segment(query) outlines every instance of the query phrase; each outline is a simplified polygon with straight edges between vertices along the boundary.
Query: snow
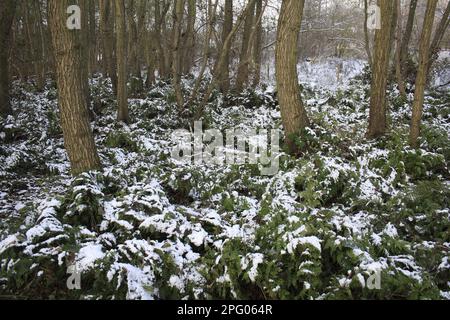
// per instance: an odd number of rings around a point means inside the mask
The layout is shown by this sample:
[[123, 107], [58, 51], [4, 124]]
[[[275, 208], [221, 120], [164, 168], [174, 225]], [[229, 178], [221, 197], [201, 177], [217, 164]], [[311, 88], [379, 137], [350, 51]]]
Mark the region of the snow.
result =
[[[365, 278], [381, 270], [397, 286], [405, 289], [393, 280], [406, 278], [404, 288], [429, 288], [426, 281], [450, 269], [448, 254], [450, 244], [428, 235], [430, 220], [445, 227], [450, 211], [444, 207], [428, 212], [404, 211], [410, 190], [417, 186], [417, 181], [407, 172], [395, 160], [405, 154], [420, 156], [402, 145], [386, 148], [376, 141], [366, 141], [367, 116], [366, 85], [350, 85], [352, 76], [359, 74], [363, 66], [361, 61], [344, 61], [342, 84], [337, 84], [335, 68], [339, 60], [300, 64], [301, 82], [313, 93], [304, 92], [307, 109], [316, 125], [308, 130], [313, 151], [297, 158], [280, 153], [280, 169], [276, 175], [268, 177], [255, 175], [251, 166], [209, 166], [177, 163], [170, 158], [171, 129], [190, 126], [165, 100], [171, 89], [165, 86], [152, 88], [145, 99], [130, 99], [130, 112], [135, 122], [130, 126], [115, 126], [115, 108], [109, 105], [93, 123], [96, 129], [96, 143], [105, 168], [103, 172], [93, 172], [76, 179], [70, 177], [68, 161], [61, 136], [50, 134], [47, 112], [56, 112], [56, 102], [39, 93], [20, 92], [27, 98], [14, 106], [28, 111], [20, 118], [10, 117], [2, 128], [26, 128], [30, 139], [0, 146], [0, 187], [0, 216], [7, 220], [0, 228], [0, 264], [12, 269], [19, 259], [46, 260], [64, 269], [73, 256], [82, 276], [96, 274], [105, 278], [113, 289], [125, 288], [127, 299], [161, 299], [167, 286], [181, 298], [206, 299], [220, 291], [231, 297], [241, 298], [235, 284], [239, 276], [274, 295], [299, 294], [300, 288], [292, 289], [282, 276], [268, 272], [275, 266], [283, 271], [294, 265], [299, 274], [292, 274], [305, 292], [303, 299], [330, 299], [343, 287], [348, 288], [354, 279], [362, 286]], [[236, 104], [228, 108], [220, 104], [221, 98], [208, 106], [210, 125], [222, 131], [235, 127], [249, 133], [253, 128], [281, 127], [280, 111], [274, 100], [275, 85], [271, 85], [254, 93], [264, 101], [261, 106], [251, 106], [253, 100], [246, 96], [236, 98]], [[138, 153], [121, 146], [107, 147], [104, 140], [118, 132], [123, 133], [139, 147]], [[392, 121], [400, 133], [407, 131], [406, 117], [411, 110], [408, 104], [392, 112]], [[16, 174], [14, 166], [25, 162], [36, 168], [56, 170], [52, 175]], [[321, 279], [323, 254], [332, 254], [339, 262], [329, 279]], [[439, 115], [424, 119], [424, 124], [449, 130], [448, 120]], [[425, 179], [448, 183], [444, 165], [437, 174], [428, 168]], [[422, 263], [421, 252], [438, 257], [431, 273]], [[433, 159], [443, 153], [425, 146], [420, 154]], [[88, 218], [89, 222], [74, 226], [68, 218], [83, 211], [77, 218]], [[48, 274], [39, 263], [33, 263], [33, 271], [44, 279]], [[450, 299], [449, 292], [443, 285], [439, 292], [443, 299]], [[108, 87], [101, 98], [107, 102], [112, 93]], [[100, 292], [82, 298], [104, 298]], [[231, 199], [232, 207], [224, 207], [224, 199]], [[18, 257], [5, 257], [11, 248]], [[4, 181], [18, 184], [17, 191]], [[425, 105], [424, 114], [429, 113], [430, 106]], [[303, 178], [307, 187], [298, 184]], [[147, 116], [148, 111], [157, 115]], [[337, 106], [329, 98], [337, 100]]]
[[105, 256], [102, 245], [88, 245], [82, 248], [79, 250], [76, 261], [77, 269], [77, 270], [82, 271], [86, 270], [91, 269], [94, 267], [96, 261], [99, 260], [103, 259]]

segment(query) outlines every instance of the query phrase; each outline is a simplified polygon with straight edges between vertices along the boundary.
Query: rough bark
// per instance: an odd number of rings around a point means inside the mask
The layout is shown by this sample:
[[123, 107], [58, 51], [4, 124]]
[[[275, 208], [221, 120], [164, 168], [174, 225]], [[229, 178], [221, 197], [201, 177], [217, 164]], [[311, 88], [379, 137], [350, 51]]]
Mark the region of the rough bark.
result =
[[101, 167], [89, 121], [88, 109], [86, 103], [86, 97], [84, 96], [83, 85], [85, 79], [82, 79], [81, 64], [82, 64], [81, 37], [79, 30], [69, 30], [66, 26], [66, 10], [69, 5], [69, 0], [48, 0], [49, 25], [50, 26], [55, 57], [56, 71], [56, 78], [57, 82], [61, 122], [64, 138], [64, 144], [71, 163], [71, 170], [74, 175], [87, 171], [101, 169]]
[[424, 99], [424, 94], [427, 80], [428, 66], [430, 54], [430, 44], [433, 27], [435, 13], [438, 0], [428, 0], [419, 46], [419, 65], [416, 80], [415, 91], [412, 115], [410, 135], [410, 144], [413, 148], [417, 148], [419, 145], [418, 140], [420, 133], [420, 128], [422, 116]]
[[118, 114], [118, 120], [128, 124], [129, 121], [129, 116], [127, 98], [127, 57], [126, 34], [126, 29], [125, 4], [124, 0], [115, 0], [116, 35], [116, 46], [117, 68], [117, 92]]
[[224, 61], [223, 66], [221, 71], [220, 69], [220, 81], [219, 86], [222, 93], [225, 94], [229, 92], [230, 86], [230, 50], [226, 50], [225, 45], [226, 40], [229, 35], [232, 31], [233, 27], [233, 0], [225, 0], [225, 6], [224, 23], [222, 33], [222, 51], [224, 54]]
[[367, 135], [369, 139], [377, 138], [384, 135], [386, 132], [387, 127], [386, 120], [386, 90], [388, 77], [389, 61], [391, 50], [391, 33], [392, 15], [395, 3], [393, 0], [378, 0], [378, 4], [381, 10], [381, 29], [375, 31], [375, 48], [373, 66], [373, 71], [371, 89], [370, 106], [369, 127]]
[[309, 124], [309, 120], [301, 98], [297, 71], [298, 51], [298, 40], [300, 31], [304, 5], [305, 0], [283, 0], [278, 23], [276, 54], [276, 76], [278, 95], [281, 111], [283, 125], [287, 141], [286, 142], [290, 153], [295, 155], [301, 151], [295, 143], [295, 139]]

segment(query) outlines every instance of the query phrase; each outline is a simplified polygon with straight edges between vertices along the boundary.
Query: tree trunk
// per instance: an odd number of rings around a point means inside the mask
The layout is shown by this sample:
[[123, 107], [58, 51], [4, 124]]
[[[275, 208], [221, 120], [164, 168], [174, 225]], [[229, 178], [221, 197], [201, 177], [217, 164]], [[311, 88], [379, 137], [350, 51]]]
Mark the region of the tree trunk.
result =
[[420, 133], [420, 127], [421, 123], [424, 99], [424, 95], [427, 79], [427, 71], [430, 54], [430, 44], [433, 27], [435, 13], [438, 0], [428, 0], [428, 2], [423, 25], [422, 32], [419, 44], [419, 65], [417, 74], [413, 107], [412, 116], [410, 136], [410, 141], [411, 147], [416, 148], [419, 146], [418, 140]]
[[117, 97], [117, 81], [116, 64], [114, 58], [114, 48], [113, 25], [114, 27], [113, 15], [114, 3], [110, 0], [99, 0], [100, 14], [100, 21], [102, 37], [103, 47], [103, 63], [106, 70], [108, 74], [111, 79], [113, 91]]
[[[250, 43], [253, 24], [255, 12], [255, 6], [254, 4], [245, 19], [245, 21], [242, 39], [242, 43], [239, 61], [239, 65], [238, 72], [236, 80], [236, 85], [235, 89], [237, 93], [243, 91], [245, 85], [247, 84], [249, 76], [249, 67], [250, 47]], [[258, 2], [261, 1], [263, 0], [258, 0]]]
[[401, 40], [402, 22], [401, 1], [399, 0], [395, 0], [398, 13], [397, 29], [396, 36], [396, 41], [395, 64], [395, 69], [398, 86], [400, 94], [403, 99], [406, 99], [406, 92], [405, 83], [403, 78], [403, 74], [401, 62]]
[[174, 32], [173, 43], [173, 55], [172, 70], [174, 81], [174, 86], [178, 108], [181, 110], [184, 105], [184, 101], [183, 94], [181, 86], [181, 59], [182, 61], [181, 52], [181, 39], [182, 23], [184, 11], [184, 0], [175, 0], [174, 6], [173, 23]]
[[89, 0], [89, 74], [91, 75], [97, 72], [97, 58], [96, 41], [97, 37], [96, 30], [97, 30], [96, 25], [96, 1], [94, 0]]
[[258, 20], [255, 32], [256, 32], [256, 38], [254, 42], [253, 55], [254, 71], [253, 84], [253, 88], [256, 88], [260, 84], [261, 76], [262, 51], [263, 31], [262, 21], [263, 7], [263, 0], [261, 0], [256, 2], [256, 13], [255, 15]]
[[82, 60], [81, 68], [83, 85], [84, 95], [86, 98], [86, 104], [90, 111], [90, 104], [91, 100], [90, 96], [89, 79], [89, 70], [90, 52], [89, 47], [90, 43], [89, 28], [89, 0], [80, 0], [81, 18], [81, 30], [79, 30], [81, 37], [81, 62]]
[[186, 74], [190, 73], [192, 68], [194, 64], [195, 50], [195, 26], [197, 10], [197, 5], [196, 0], [187, 0], [188, 4], [188, 13], [187, 26], [185, 38], [185, 43], [183, 53], [184, 57], [183, 68], [183, 73]]
[[158, 69], [159, 77], [163, 79], [167, 78], [169, 75], [169, 71], [168, 56], [165, 43], [163, 39], [163, 27], [165, 24], [165, 19], [167, 11], [165, 7], [161, 12], [160, 1], [155, 1], [154, 5], [155, 15], [155, 27], [156, 43], [158, 55], [158, 61], [159, 65]]
[[[205, 107], [214, 89], [215, 89], [221, 78], [221, 71], [225, 69], [227, 52], [228, 54], [231, 49], [232, 44], [234, 37], [242, 25], [245, 19], [250, 13], [254, 7], [257, 0], [249, 0], [245, 8], [242, 13], [238, 18], [230, 33], [225, 40], [223, 47], [219, 56], [217, 60], [217, 63], [214, 69], [212, 81], [210, 83], [208, 87], [201, 103], [195, 116], [194, 115], [194, 120], [198, 120], [202, 115]], [[217, 8], [217, 0], [214, 7]]]
[[450, 18], [449, 20], [450, 12], [450, 0], [449, 2], [444, 13], [442, 18], [436, 30], [430, 49], [430, 57], [427, 68], [429, 73], [434, 63], [437, 59], [439, 55], [440, 47], [442, 40], [447, 29], [450, 23]]
[[[407, 61], [408, 57], [408, 53], [409, 45], [413, 30], [416, 11], [418, 0], [411, 0], [407, 23], [405, 28], [404, 35], [401, 45], [401, 49], [400, 54], [402, 69], [404, 71], [406, 71], [405, 65]], [[405, 74], [402, 75], [405, 76]]]
[[115, 0], [116, 29], [116, 46], [117, 68], [117, 92], [118, 114], [118, 120], [128, 124], [129, 121], [129, 116], [127, 98], [127, 56], [126, 33], [125, 3], [124, 0]]
[[220, 72], [220, 81], [219, 85], [220, 89], [223, 94], [227, 94], [230, 88], [230, 50], [226, 50], [225, 45], [226, 40], [229, 35], [232, 31], [233, 27], [233, 0], [225, 0], [225, 12], [223, 28], [222, 35], [222, 51], [224, 54], [224, 60], [223, 68]]
[[9, 67], [8, 62], [10, 47], [11, 46], [10, 39], [11, 29], [14, 19], [17, 4], [17, 0], [4, 0], [2, 5], [0, 8], [0, 116], [5, 117], [13, 112], [10, 105], [9, 90], [10, 83], [9, 74]]
[[381, 29], [375, 31], [375, 48], [373, 66], [373, 71], [371, 89], [369, 127], [367, 135], [369, 139], [377, 138], [384, 135], [386, 131], [386, 90], [388, 77], [389, 61], [391, 50], [391, 33], [392, 15], [394, 11], [394, 1], [390, 0], [378, 0], [378, 4], [381, 10]]
[[365, 48], [369, 65], [369, 66], [372, 70], [372, 63], [373, 63], [371, 50], [369, 33], [368, 24], [368, 0], [364, 0], [365, 17], [364, 24], [365, 47]]
[[71, 163], [71, 170], [74, 175], [87, 171], [101, 169], [101, 167], [89, 121], [88, 109], [86, 103], [86, 98], [84, 94], [83, 85], [86, 79], [82, 79], [82, 63], [81, 59], [82, 55], [81, 48], [81, 35], [79, 31], [75, 30], [69, 30], [66, 25], [66, 11], [69, 5], [69, 0], [48, 0], [49, 25], [50, 26], [55, 57], [57, 86], [58, 88], [61, 123], [64, 137], [64, 144]]
[[278, 23], [276, 54], [276, 74], [277, 86], [283, 124], [289, 152], [294, 155], [299, 153], [299, 149], [295, 142], [295, 140], [309, 124], [309, 120], [300, 95], [299, 88], [299, 83], [297, 71], [298, 53], [298, 41], [303, 13], [304, 4], [305, 0], [283, 0]]

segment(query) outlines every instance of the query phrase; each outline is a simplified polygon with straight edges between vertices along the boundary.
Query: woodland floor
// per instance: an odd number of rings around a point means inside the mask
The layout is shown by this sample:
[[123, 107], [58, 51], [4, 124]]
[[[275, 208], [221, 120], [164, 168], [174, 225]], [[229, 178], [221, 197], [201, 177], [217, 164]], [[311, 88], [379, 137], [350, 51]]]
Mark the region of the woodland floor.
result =
[[[50, 81], [44, 92], [36, 92], [31, 84], [15, 82], [13, 86], [13, 106], [16, 113], [0, 124], [0, 297], [20, 298], [193, 299], [231, 298], [272, 299], [450, 299], [450, 177], [448, 165], [450, 158], [450, 98], [448, 91], [427, 92], [420, 150], [409, 149], [407, 141], [413, 94], [409, 94], [409, 101], [401, 101], [395, 88], [389, 92], [389, 135], [377, 141], [366, 141], [369, 83], [361, 68], [350, 64], [343, 85], [323, 78], [335, 71], [324, 66], [311, 71], [302, 93], [313, 125], [300, 140], [308, 145], [308, 152], [299, 159], [280, 153], [280, 171], [274, 176], [262, 176], [257, 165], [228, 166], [180, 165], [171, 159], [171, 134], [178, 129], [189, 128], [190, 120], [178, 113], [171, 84], [158, 83], [140, 98], [129, 100], [132, 125], [117, 125], [113, 96], [109, 83], [100, 77], [92, 79], [91, 90], [96, 116], [92, 124], [104, 170], [71, 178], [58, 117], [56, 88]], [[265, 87], [226, 98], [216, 93], [210, 101], [203, 119], [205, 127], [219, 129], [239, 128], [246, 132], [252, 129], [282, 126], [274, 86]], [[68, 267], [73, 263], [81, 274], [81, 290], [67, 290]], [[373, 290], [366, 287], [367, 278], [380, 271], [381, 288]], [[184, 79], [185, 93], [192, 91], [193, 79]]]

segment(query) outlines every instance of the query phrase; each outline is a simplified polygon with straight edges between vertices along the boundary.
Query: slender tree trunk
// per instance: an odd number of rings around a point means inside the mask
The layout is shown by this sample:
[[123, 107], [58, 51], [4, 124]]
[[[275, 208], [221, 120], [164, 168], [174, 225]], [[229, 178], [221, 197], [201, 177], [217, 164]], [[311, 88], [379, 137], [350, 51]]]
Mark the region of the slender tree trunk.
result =
[[230, 86], [230, 50], [226, 50], [225, 45], [226, 40], [232, 31], [233, 27], [233, 0], [225, 0], [225, 12], [223, 29], [222, 34], [222, 51], [224, 54], [224, 60], [223, 69], [219, 71], [220, 75], [220, 81], [219, 86], [222, 93], [225, 94], [229, 92]]
[[445, 33], [450, 23], [450, 0], [447, 5], [446, 9], [440, 22], [437, 28], [431, 44], [430, 51], [430, 57], [427, 68], [429, 73], [434, 63], [438, 58], [439, 56], [440, 46]]
[[39, 73], [38, 78], [38, 90], [42, 90], [44, 88], [46, 79], [46, 42], [43, 25], [43, 20], [40, 1], [36, 1], [34, 7], [36, 11], [37, 30], [38, 34], [36, 41], [38, 45], [38, 63], [37, 61]]
[[111, 79], [113, 91], [117, 97], [117, 82], [116, 63], [114, 59], [114, 45], [113, 28], [114, 24], [113, 17], [114, 2], [110, 0], [99, 0], [101, 27], [102, 38], [103, 46], [103, 61], [106, 68], [108, 74]]
[[263, 31], [262, 21], [263, 7], [263, 0], [261, 0], [256, 2], [256, 13], [255, 15], [258, 20], [255, 32], [256, 32], [256, 38], [254, 42], [253, 54], [254, 70], [253, 84], [253, 88], [256, 88], [260, 84], [261, 78], [261, 73], [262, 53]]
[[418, 139], [420, 134], [420, 127], [421, 123], [424, 99], [424, 95], [427, 79], [427, 71], [430, 54], [430, 44], [435, 14], [438, 0], [428, 0], [428, 2], [419, 45], [419, 65], [416, 80], [415, 93], [412, 116], [410, 136], [410, 143], [413, 148], [417, 148], [419, 145]]
[[[255, 6], [254, 4], [246, 17], [244, 27], [242, 39], [242, 43], [239, 61], [239, 66], [236, 81], [236, 85], [235, 89], [237, 93], [243, 91], [245, 85], [247, 84], [249, 76], [249, 65], [250, 49], [251, 45], [250, 41], [254, 19], [255, 13]], [[257, 1], [263, 1], [259, 0]]]
[[365, 17], [364, 24], [365, 47], [365, 48], [369, 65], [369, 66], [372, 70], [373, 59], [372, 61], [372, 54], [371, 50], [369, 33], [368, 22], [368, 0], [364, 0]]
[[[242, 13], [238, 18], [232, 30], [228, 36], [225, 41], [222, 49], [217, 61], [216, 67], [214, 69], [213, 77], [208, 87], [201, 103], [195, 116], [194, 115], [194, 120], [198, 120], [203, 114], [204, 109], [213, 91], [220, 82], [220, 72], [225, 69], [226, 59], [227, 53], [229, 53], [231, 49], [232, 44], [234, 37], [242, 25], [245, 19], [254, 7], [257, 0], [250, 0]], [[217, 7], [217, 1], [215, 7]]]
[[141, 81], [141, 69], [139, 61], [138, 48], [139, 43], [138, 42], [139, 37], [138, 34], [138, 29], [137, 22], [135, 18], [136, 9], [136, 5], [135, 0], [128, 0], [128, 19], [129, 41], [129, 64], [131, 68], [131, 74], [135, 77]]
[[[411, 0], [407, 22], [404, 33], [404, 36], [401, 45], [401, 49], [400, 53], [402, 69], [405, 72], [406, 70], [406, 65], [408, 58], [408, 53], [409, 45], [413, 30], [416, 12], [418, 0]], [[405, 77], [406, 74], [404, 72], [403, 76]]]
[[183, 50], [184, 59], [183, 66], [183, 73], [186, 74], [190, 73], [192, 68], [194, 64], [195, 50], [195, 26], [197, 10], [197, 0], [187, 0], [188, 6], [188, 13], [187, 26], [185, 38], [185, 44]]
[[74, 175], [87, 171], [101, 169], [101, 167], [89, 121], [88, 109], [86, 103], [86, 98], [84, 94], [83, 85], [86, 79], [82, 79], [82, 68], [81, 35], [79, 31], [73, 30], [69, 30], [66, 25], [66, 11], [70, 3], [68, 0], [48, 0], [49, 25], [50, 26], [55, 57], [57, 85], [58, 89], [61, 121], [61, 125], [64, 137], [64, 144], [71, 163], [71, 170]]
[[295, 155], [300, 151], [294, 140], [310, 123], [300, 95], [297, 70], [298, 54], [298, 40], [300, 31], [304, 5], [305, 0], [283, 0], [278, 23], [276, 54], [276, 75], [278, 94], [280, 105], [283, 124], [287, 141], [287, 145], [290, 153]]
[[403, 99], [406, 99], [406, 90], [404, 81], [403, 76], [401, 61], [401, 39], [402, 23], [401, 0], [395, 0], [398, 13], [397, 29], [396, 36], [396, 41], [395, 64], [395, 68], [397, 81], [400, 94]]
[[11, 114], [12, 110], [10, 105], [9, 88], [10, 85], [8, 60], [11, 43], [10, 42], [11, 29], [14, 19], [17, 4], [17, 0], [4, 0], [2, 6], [0, 6], [0, 116], [5, 117], [10, 114]]
[[159, 77], [163, 79], [167, 78], [169, 75], [169, 70], [168, 56], [165, 43], [163, 39], [163, 31], [165, 28], [165, 19], [167, 12], [165, 7], [161, 12], [160, 1], [155, 1], [154, 5], [155, 13], [155, 29], [157, 50], [158, 52], [159, 68], [158, 66]]
[[[29, 59], [33, 67], [34, 74], [38, 79], [39, 75], [38, 60], [39, 60], [37, 47], [36, 37], [34, 32], [35, 28], [35, 22], [33, 14], [33, 3], [28, 1], [24, 1], [21, 8], [22, 10], [24, 21], [24, 27], [27, 40], [28, 44], [29, 52], [30, 56]], [[38, 83], [40, 81], [36, 81], [36, 88], [40, 91], [43, 86], [42, 81], [40, 86]]]
[[174, 79], [174, 85], [177, 103], [179, 109], [181, 110], [184, 105], [184, 101], [183, 94], [181, 86], [181, 63], [182, 59], [181, 54], [181, 39], [182, 23], [184, 11], [184, 0], [175, 0], [174, 4], [173, 25], [174, 30], [173, 45], [173, 54], [172, 71]]
[[127, 98], [127, 56], [126, 33], [126, 29], [125, 4], [124, 0], [115, 0], [116, 29], [116, 46], [117, 68], [117, 89], [118, 117], [118, 121], [129, 123], [129, 116]]
[[373, 64], [373, 71], [371, 89], [369, 127], [367, 135], [369, 139], [377, 138], [384, 135], [387, 127], [386, 120], [386, 93], [389, 65], [389, 61], [391, 50], [391, 25], [393, 20], [392, 17], [395, 3], [391, 0], [378, 0], [378, 4], [381, 10], [381, 29], [375, 31], [375, 52]]
[[208, 28], [203, 50], [203, 59], [200, 71], [189, 99], [188, 105], [191, 105], [198, 94], [204, 74], [207, 68], [208, 64], [210, 44], [214, 29], [214, 21], [217, 9], [218, 1], [213, 6], [212, 0], [208, 0], [208, 13], [207, 18], [208, 24]]
[[97, 58], [96, 41], [97, 37], [96, 30], [97, 32], [96, 23], [96, 0], [88, 0], [89, 4], [89, 74], [91, 75], [97, 72]]

